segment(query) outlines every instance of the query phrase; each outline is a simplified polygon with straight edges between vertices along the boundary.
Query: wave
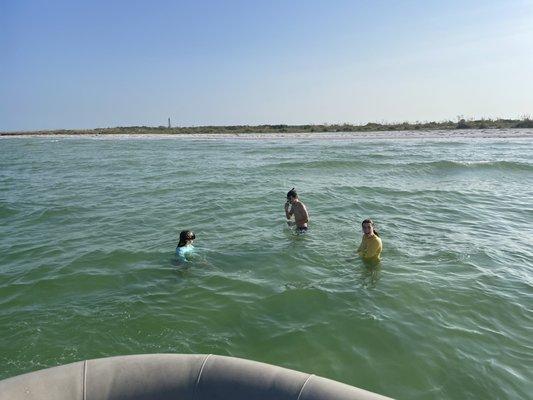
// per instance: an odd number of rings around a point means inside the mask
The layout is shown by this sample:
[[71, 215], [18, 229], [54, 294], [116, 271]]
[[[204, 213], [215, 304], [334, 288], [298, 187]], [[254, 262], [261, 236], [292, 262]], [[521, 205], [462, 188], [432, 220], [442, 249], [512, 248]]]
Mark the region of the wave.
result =
[[273, 164], [262, 165], [260, 168], [268, 167], [266, 168], [293, 169], [310, 168], [319, 169], [326, 169], [349, 168], [363, 167], [368, 168], [374, 167], [376, 164], [369, 162], [362, 161], [358, 160], [313, 160], [309, 161], [303, 160], [298, 160], [294, 161], [284, 162]]
[[0, 218], [6, 218], [14, 216], [18, 214], [19, 214], [20, 211], [3, 204], [0, 204]]
[[464, 162], [445, 160], [441, 161], [420, 162], [401, 164], [394, 164], [400, 167], [405, 167], [417, 169], [427, 169], [427, 168], [439, 170], [451, 170], [466, 169], [471, 170], [475, 169], [482, 170], [520, 171], [527, 172], [533, 172], [533, 164], [524, 162], [510, 161], [474, 161]]
[[344, 159], [338, 160], [296, 160], [263, 165], [257, 168], [262, 169], [282, 170], [289, 169], [317, 169], [324, 170], [347, 169], [362, 170], [375, 169], [394, 169], [395, 173], [400, 169], [415, 170], [424, 172], [433, 171], [456, 171], [463, 170], [498, 171], [533, 172], [533, 164], [525, 162], [513, 161], [456, 161], [446, 160], [423, 162], [383, 162], [382, 157], [376, 157], [378, 160], [371, 158], [362, 160], [358, 159], [348, 160]]

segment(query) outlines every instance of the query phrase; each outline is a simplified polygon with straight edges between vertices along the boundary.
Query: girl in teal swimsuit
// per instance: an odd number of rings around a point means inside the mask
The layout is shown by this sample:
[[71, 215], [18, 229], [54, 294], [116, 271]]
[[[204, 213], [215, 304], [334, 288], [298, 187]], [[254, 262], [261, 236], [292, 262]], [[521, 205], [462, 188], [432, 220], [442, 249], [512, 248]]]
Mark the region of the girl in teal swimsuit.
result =
[[193, 242], [195, 239], [195, 235], [192, 231], [187, 230], [180, 232], [179, 242], [176, 249], [176, 256], [179, 262], [187, 262], [186, 254], [191, 253], [194, 249]]

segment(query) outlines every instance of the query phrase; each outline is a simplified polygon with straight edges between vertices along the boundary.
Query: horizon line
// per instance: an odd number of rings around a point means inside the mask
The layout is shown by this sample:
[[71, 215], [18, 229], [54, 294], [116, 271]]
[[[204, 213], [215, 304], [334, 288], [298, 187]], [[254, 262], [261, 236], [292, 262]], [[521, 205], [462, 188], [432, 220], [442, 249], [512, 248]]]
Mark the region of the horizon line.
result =
[[[423, 124], [445, 124], [465, 122], [493, 122], [517, 122], [531, 121], [532, 117], [528, 114], [524, 114], [517, 118], [499, 117], [466, 117], [462, 115], [457, 115], [454, 119], [430, 120], [418, 120], [388, 121], [384, 120], [378, 121], [370, 121], [361, 123], [351, 122], [334, 122], [312, 123], [299, 123], [295, 124], [283, 123], [236, 124], [230, 124], [220, 125], [216, 124], [206, 125], [166, 125], [130, 125], [100, 126], [89, 128], [61, 128], [41, 129], [19, 130], [0, 130], [0, 134], [9, 133], [43, 132], [66, 131], [87, 131], [105, 129], [147, 128], [148, 129], [185, 129], [218, 128], [269, 127], [288, 128], [307, 127], [340, 126], [363, 127], [371, 125], [383, 126], [406, 125], [410, 125], [415, 126]], [[166, 121], [171, 121], [170, 116]]]

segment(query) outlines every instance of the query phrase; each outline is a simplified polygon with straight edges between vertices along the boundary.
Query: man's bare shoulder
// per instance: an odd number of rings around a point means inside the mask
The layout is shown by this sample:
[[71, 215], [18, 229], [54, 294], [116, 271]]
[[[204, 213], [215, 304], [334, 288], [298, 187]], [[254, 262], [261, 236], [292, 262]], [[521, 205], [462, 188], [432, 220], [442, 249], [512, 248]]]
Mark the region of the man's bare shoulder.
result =
[[306, 206], [301, 202], [299, 202], [295, 204], [296, 208], [300, 210], [306, 210]]

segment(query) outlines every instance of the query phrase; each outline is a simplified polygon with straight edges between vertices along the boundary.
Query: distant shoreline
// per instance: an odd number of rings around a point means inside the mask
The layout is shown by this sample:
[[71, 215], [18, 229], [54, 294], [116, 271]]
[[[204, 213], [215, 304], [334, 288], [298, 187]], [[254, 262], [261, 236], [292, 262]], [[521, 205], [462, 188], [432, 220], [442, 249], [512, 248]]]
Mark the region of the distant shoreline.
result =
[[488, 129], [486, 130], [459, 130], [395, 131], [343, 132], [331, 132], [257, 133], [253, 132], [241, 133], [209, 133], [199, 134], [193, 133], [189, 134], [147, 133], [140, 134], [130, 133], [100, 134], [88, 133], [80, 134], [72, 133], [66, 134], [62, 133], [52, 134], [43, 133], [35, 134], [24, 134], [0, 135], [0, 140], [29, 138], [68, 139], [117, 140], [155, 140], [159, 139], [192, 140], [283, 140], [298, 139], [303, 140], [307, 139], [318, 140], [384, 140], [421, 139], [490, 139], [533, 138], [533, 129]]
[[[364, 125], [338, 124], [308, 125], [242, 125], [228, 126], [160, 127], [139, 126], [89, 129], [73, 129], [0, 132], [0, 136], [76, 136], [125, 135], [146, 135], [153, 136], [157, 135], [174, 136], [226, 135], [237, 136], [275, 134], [298, 134], [296, 135], [333, 133], [344, 134], [356, 134], [363, 133], [421, 131], [419, 132], [444, 131], [450, 131], [449, 133], [456, 131], [498, 131], [504, 129], [533, 129], [533, 120], [528, 117], [521, 119], [490, 119], [468, 120], [462, 119], [457, 122], [449, 121], [438, 122], [392, 123], [368, 123]], [[360, 135], [352, 135], [356, 137]]]

